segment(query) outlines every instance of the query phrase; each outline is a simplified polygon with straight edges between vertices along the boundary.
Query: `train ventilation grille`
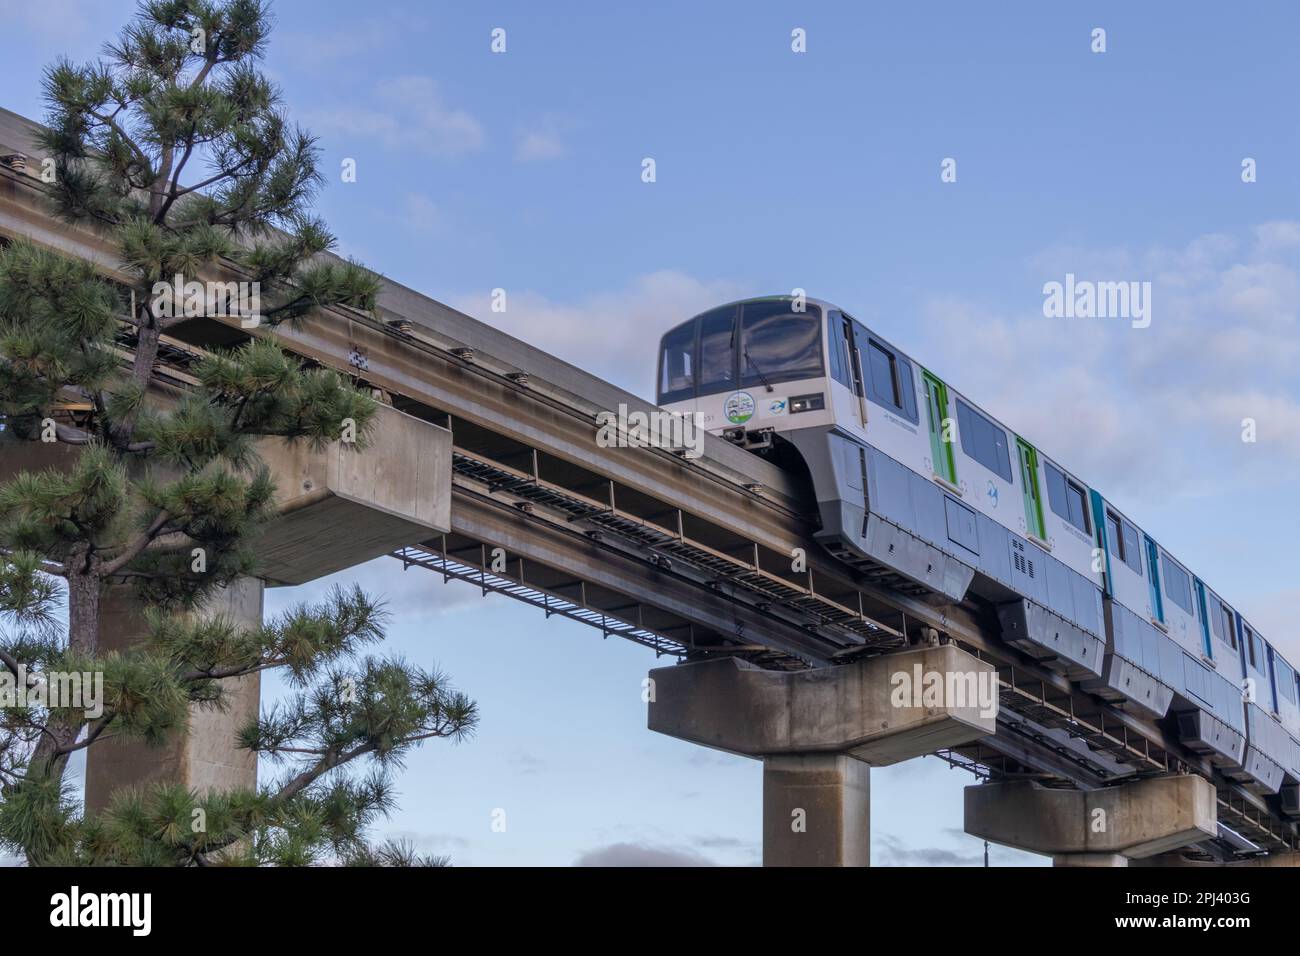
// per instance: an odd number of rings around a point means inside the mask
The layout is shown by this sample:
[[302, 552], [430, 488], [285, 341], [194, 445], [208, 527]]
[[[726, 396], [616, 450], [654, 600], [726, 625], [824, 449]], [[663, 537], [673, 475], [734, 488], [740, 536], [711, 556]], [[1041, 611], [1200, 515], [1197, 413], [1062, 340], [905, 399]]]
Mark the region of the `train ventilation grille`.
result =
[[1026, 575], [1032, 580], [1035, 576], [1035, 564], [1032, 558], [1028, 555], [1025, 543], [1012, 537], [1013, 558], [1016, 570]]

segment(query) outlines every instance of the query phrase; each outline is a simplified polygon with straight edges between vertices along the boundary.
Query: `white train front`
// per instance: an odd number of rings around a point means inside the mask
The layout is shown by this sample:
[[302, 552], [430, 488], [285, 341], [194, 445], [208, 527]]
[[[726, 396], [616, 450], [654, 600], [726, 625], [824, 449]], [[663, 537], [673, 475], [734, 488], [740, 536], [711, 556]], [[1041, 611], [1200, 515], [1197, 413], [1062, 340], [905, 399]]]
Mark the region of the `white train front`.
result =
[[1281, 813], [1300, 820], [1300, 690], [1295, 669], [1236, 611], [1098, 491], [979, 408], [974, 402], [829, 302], [780, 296], [742, 300], [707, 311], [667, 332], [661, 340], [657, 380], [658, 404], [670, 411], [699, 414], [703, 427], [793, 469], [806, 469], [821, 517], [818, 538], [830, 552], [876, 581], [935, 602], [974, 601], [995, 607], [1003, 638], [1103, 698], [1160, 720], [1189, 747], [1208, 756], [1226, 775], [1274, 802]]

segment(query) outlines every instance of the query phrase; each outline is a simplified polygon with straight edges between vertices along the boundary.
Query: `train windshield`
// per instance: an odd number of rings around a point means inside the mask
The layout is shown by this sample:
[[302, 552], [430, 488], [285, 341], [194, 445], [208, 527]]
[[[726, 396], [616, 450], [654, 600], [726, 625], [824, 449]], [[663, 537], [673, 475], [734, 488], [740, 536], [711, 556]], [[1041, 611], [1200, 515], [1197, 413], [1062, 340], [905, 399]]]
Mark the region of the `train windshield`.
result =
[[658, 391], [658, 404], [667, 404], [690, 398], [694, 396], [694, 360], [696, 321], [690, 321], [668, 332], [662, 339]]
[[744, 303], [738, 360], [742, 387], [750, 387], [821, 376], [823, 370], [821, 340], [821, 311], [817, 306], [807, 305], [804, 311], [795, 312], [789, 300]]
[[747, 302], [714, 309], [668, 332], [662, 339], [659, 361], [658, 402], [665, 405], [703, 395], [725, 393], [737, 389], [817, 377], [823, 374], [821, 308], [810, 304], [797, 313], [790, 298]]

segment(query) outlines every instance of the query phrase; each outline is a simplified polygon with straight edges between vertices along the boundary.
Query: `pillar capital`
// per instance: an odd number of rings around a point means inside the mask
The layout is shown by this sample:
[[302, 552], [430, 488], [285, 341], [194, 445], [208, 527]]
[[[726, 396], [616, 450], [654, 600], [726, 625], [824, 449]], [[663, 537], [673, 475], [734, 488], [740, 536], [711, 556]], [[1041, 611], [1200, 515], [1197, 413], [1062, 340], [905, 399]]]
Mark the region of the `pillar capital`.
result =
[[970, 835], [1031, 852], [1051, 855], [1063, 865], [1097, 865], [1097, 859], [1118, 855], [1127, 860], [1149, 857], [1215, 837], [1217, 833], [1216, 793], [1212, 784], [1204, 778], [1188, 774], [1134, 780], [1098, 790], [1050, 789], [1033, 782], [986, 783], [965, 788], [965, 829]]
[[675, 665], [649, 671], [654, 693], [649, 704], [648, 725], [651, 730], [737, 754], [759, 757], [783, 754], [841, 753], [878, 767], [975, 741], [995, 733], [998, 698], [997, 674], [993, 666], [950, 644], [902, 651], [839, 666], [790, 672], [765, 670], [734, 658]]

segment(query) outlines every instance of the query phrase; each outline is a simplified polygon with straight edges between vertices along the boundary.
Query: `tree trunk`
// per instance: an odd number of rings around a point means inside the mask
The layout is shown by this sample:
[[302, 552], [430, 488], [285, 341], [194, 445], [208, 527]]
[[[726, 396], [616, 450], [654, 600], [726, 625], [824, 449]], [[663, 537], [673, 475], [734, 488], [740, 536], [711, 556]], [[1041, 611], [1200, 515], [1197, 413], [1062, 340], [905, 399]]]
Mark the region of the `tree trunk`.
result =
[[[158, 354], [162, 329], [160, 320], [153, 315], [151, 307], [147, 303], [138, 311], [137, 340], [133, 376], [136, 383], [141, 389], [147, 389], [151, 381]], [[134, 422], [135, 415], [128, 416], [128, 420]]]
[[70, 567], [67, 575], [69, 622], [69, 648], [82, 653], [92, 655], [97, 652], [99, 644], [102, 586], [102, 582], [98, 574], [98, 562], [92, 559], [87, 568], [79, 558], [75, 563], [81, 567]]
[[[87, 655], [96, 655], [99, 644], [102, 591], [102, 581], [99, 575], [99, 561], [93, 557], [88, 560], [78, 554], [70, 557], [67, 577], [69, 622], [68, 633], [68, 649]], [[61, 779], [68, 760], [68, 754], [55, 754], [74, 743], [78, 732], [52, 725], [39, 739], [29, 762], [29, 773], [41, 774]]]

